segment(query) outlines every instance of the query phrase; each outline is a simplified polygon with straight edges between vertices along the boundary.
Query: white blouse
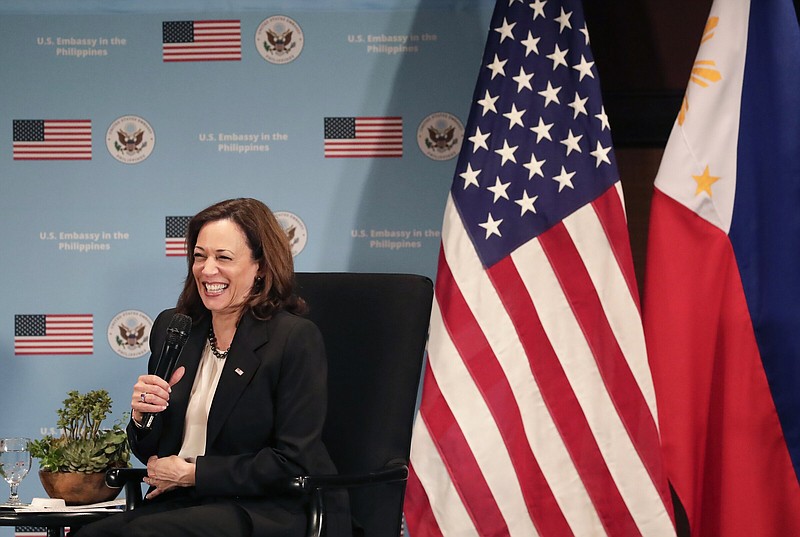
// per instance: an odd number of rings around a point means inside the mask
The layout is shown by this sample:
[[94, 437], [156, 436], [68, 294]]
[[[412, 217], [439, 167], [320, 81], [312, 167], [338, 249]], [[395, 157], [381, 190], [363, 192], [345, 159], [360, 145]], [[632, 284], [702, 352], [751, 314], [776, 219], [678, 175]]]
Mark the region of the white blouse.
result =
[[210, 344], [207, 342], [203, 352], [191, 392], [185, 419], [183, 442], [178, 456], [190, 462], [194, 462], [195, 458], [204, 454], [206, 439], [208, 415], [225, 361], [214, 356], [211, 351]]

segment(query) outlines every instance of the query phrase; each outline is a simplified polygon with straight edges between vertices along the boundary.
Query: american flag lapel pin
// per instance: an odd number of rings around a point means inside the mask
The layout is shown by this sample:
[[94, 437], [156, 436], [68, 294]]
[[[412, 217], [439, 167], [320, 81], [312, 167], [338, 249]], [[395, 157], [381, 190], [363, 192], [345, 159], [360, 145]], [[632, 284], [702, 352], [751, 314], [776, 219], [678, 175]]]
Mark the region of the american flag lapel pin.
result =
[[235, 371], [239, 376], [243, 375], [243, 370], [239, 368], [236, 368]]

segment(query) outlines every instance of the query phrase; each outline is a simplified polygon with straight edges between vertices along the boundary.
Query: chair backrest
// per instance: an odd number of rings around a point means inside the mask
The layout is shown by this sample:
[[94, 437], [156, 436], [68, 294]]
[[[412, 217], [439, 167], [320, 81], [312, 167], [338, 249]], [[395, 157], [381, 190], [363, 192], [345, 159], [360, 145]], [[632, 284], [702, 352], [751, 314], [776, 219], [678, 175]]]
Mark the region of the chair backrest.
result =
[[[307, 301], [310, 310], [307, 316], [315, 322], [323, 334], [328, 355], [329, 379], [328, 414], [323, 438], [340, 474], [366, 473], [383, 468], [388, 462], [398, 460], [408, 463], [412, 428], [422, 367], [434, 287], [430, 279], [418, 275], [365, 273], [297, 273], [297, 293]], [[405, 484], [371, 486], [351, 490], [351, 512], [368, 537], [399, 537]]]

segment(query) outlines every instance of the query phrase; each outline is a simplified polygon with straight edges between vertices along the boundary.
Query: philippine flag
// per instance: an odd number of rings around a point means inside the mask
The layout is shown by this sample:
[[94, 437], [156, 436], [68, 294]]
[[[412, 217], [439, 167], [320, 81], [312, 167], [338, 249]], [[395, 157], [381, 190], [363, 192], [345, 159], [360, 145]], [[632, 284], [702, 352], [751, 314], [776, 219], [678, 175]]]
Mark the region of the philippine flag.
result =
[[682, 107], [667, 146], [656, 181], [651, 216], [644, 301], [645, 328], [658, 405], [663, 449], [669, 478], [686, 511], [692, 536], [800, 536], [800, 276], [800, 30], [792, 0], [716, 0], [713, 4]]

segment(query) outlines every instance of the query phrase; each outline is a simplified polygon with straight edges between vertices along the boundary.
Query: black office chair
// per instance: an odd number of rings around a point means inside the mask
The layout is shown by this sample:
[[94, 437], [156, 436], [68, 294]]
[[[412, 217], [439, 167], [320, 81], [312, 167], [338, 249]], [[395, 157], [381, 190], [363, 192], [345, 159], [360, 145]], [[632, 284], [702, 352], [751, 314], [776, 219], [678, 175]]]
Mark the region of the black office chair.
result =
[[[412, 425], [415, 410], [433, 294], [432, 281], [418, 275], [345, 273], [297, 273], [297, 293], [306, 299], [310, 310], [307, 316], [319, 326], [325, 340], [329, 366], [329, 393], [328, 414], [323, 438], [340, 474], [334, 476], [298, 476], [286, 485], [291, 489], [311, 497], [308, 536], [325, 536], [325, 491], [344, 487], [349, 491], [351, 512], [366, 537], [397, 537], [401, 531], [403, 501], [407, 477]], [[142, 496], [139, 482], [145, 473], [142, 468], [108, 472], [108, 486], [125, 486], [128, 508], [133, 508]]]

